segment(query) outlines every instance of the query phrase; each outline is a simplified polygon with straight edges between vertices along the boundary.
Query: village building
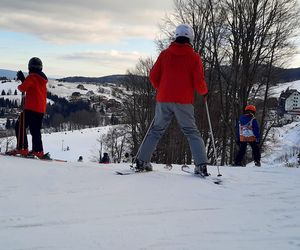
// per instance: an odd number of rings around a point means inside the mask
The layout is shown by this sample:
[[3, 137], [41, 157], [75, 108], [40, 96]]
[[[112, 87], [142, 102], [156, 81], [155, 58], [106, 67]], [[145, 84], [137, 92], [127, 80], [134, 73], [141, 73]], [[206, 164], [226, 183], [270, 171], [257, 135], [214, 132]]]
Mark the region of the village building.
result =
[[281, 94], [279, 98], [279, 107], [278, 111], [279, 115], [289, 119], [292, 119], [293, 121], [293, 117], [300, 116], [300, 93], [298, 90], [294, 89], [289, 89], [289, 88], [284, 91]]

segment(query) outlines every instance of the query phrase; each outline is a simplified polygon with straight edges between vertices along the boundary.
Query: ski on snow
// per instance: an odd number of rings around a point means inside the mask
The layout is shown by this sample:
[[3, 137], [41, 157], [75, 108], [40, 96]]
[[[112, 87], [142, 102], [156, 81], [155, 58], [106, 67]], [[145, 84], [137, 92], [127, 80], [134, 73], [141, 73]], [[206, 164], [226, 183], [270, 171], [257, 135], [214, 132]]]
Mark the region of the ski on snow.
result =
[[44, 161], [49, 161], [49, 162], [53, 161], [58, 162], [68, 162], [65, 160], [60, 159], [48, 158], [40, 158], [33, 156], [23, 156], [18, 154], [16, 155], [9, 155], [4, 153], [0, 153], [0, 155], [4, 156], [8, 156], [21, 158], [28, 159], [32, 159]]
[[[222, 184], [222, 179], [215, 177], [207, 176], [203, 176], [199, 174], [194, 174], [194, 173], [188, 166], [184, 165], [181, 168], [182, 171], [186, 173], [190, 174], [199, 178], [200, 178], [213, 182], [214, 184], [218, 184], [218, 185]], [[131, 165], [131, 168], [126, 170], [119, 170], [114, 172], [118, 175], [130, 175], [134, 174], [149, 173], [154, 172], [152, 171], [136, 171]]]
[[119, 170], [114, 172], [118, 175], [130, 175], [134, 174], [147, 173], [154, 172], [152, 171], [136, 171], [132, 166], [131, 169], [125, 170]]
[[133, 170], [119, 170], [121, 171], [116, 171], [114, 172], [118, 175], [128, 175], [140, 173], [142, 172], [137, 172]]
[[181, 168], [182, 171], [186, 173], [190, 174], [196, 177], [211, 181], [215, 184], [219, 185], [222, 184], [222, 179], [215, 177], [207, 176], [203, 176], [200, 174], [195, 174], [194, 171], [191, 170], [187, 165], [183, 165]]

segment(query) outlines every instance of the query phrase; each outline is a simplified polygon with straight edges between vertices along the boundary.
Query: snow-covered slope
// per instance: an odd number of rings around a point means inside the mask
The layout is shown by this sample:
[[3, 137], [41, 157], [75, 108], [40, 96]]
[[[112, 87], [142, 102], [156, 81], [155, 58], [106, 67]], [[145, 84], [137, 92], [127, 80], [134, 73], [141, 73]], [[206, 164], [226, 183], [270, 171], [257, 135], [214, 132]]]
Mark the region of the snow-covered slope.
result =
[[[76, 161], [81, 155], [84, 161], [95, 161], [99, 160], [100, 142], [98, 141], [102, 136], [107, 134], [110, 128], [114, 126], [104, 126], [106, 127], [101, 127], [78, 130], [61, 132], [51, 133], [46, 133], [42, 135], [43, 144], [45, 152], [49, 152], [52, 158], [56, 158], [63, 159], [69, 161]], [[5, 152], [6, 148], [7, 139], [11, 142], [11, 148], [15, 147], [12, 145], [16, 145], [16, 138], [14, 137], [12, 138], [0, 138], [0, 151]], [[31, 150], [31, 136], [29, 133], [28, 136], [29, 150]], [[103, 145], [102, 154], [106, 149]]]
[[[278, 250], [287, 249], [300, 249], [300, 195], [299, 168], [273, 168], [272, 166], [240, 168], [221, 167], [223, 185], [216, 185], [208, 181], [183, 173], [176, 165], [170, 172], [161, 165], [154, 165], [155, 172], [125, 176], [114, 175], [115, 170], [128, 168], [127, 164], [116, 164], [102, 165], [90, 163], [59, 163], [0, 156], [0, 249], [6, 250], [27, 249], [70, 249], [74, 250], [91, 249], [173, 249], [241, 250], [266, 249]], [[210, 167], [211, 174], [216, 175], [216, 168]]]
[[[54, 80], [49, 79], [47, 87], [49, 92], [54, 95], [64, 98], [69, 99], [74, 92], [78, 92], [82, 95], [88, 97], [89, 93], [109, 99], [114, 99], [122, 103], [122, 94], [118, 97], [115, 90], [118, 89], [122, 93], [127, 93], [126, 89], [122, 86], [111, 83], [104, 84], [100, 85], [95, 84], [75, 83], [61, 82]], [[20, 81], [10, 80], [12, 81], [1, 83], [0, 81], [0, 94], [4, 89], [5, 93], [11, 92], [11, 94], [9, 95], [0, 96], [1, 97], [7, 99], [21, 101], [21, 93], [22, 92], [18, 91], [18, 95], [14, 95], [14, 91], [17, 90], [17, 87], [20, 83]], [[84, 89], [78, 88], [78, 85], [82, 85]]]
[[[126, 89], [119, 85], [118, 87], [117, 85], [112, 83], [102, 84], [101, 85], [97, 84], [75, 83], [65, 82], [61, 82], [54, 80], [50, 80], [48, 84], [48, 91], [57, 96], [66, 98], [68, 99], [74, 92], [78, 92], [83, 96], [89, 94], [87, 93], [92, 93], [95, 95], [104, 97], [108, 99], [114, 99], [122, 103], [122, 99], [117, 97], [114, 93], [114, 89], [117, 89], [123, 91], [121, 92], [126, 92]], [[82, 89], [78, 88], [78, 85], [82, 85], [84, 89]]]
[[[0, 98], [8, 99], [12, 101], [17, 100], [20, 104], [21, 100], [21, 92], [16, 89], [18, 88], [17, 87], [20, 83], [19, 81], [11, 80], [12, 81], [4, 82], [0, 82], [0, 92], [1, 94], [4, 90], [6, 95], [0, 96]], [[17, 95], [14, 95], [15, 90], [17, 90], [17, 91]], [[10, 93], [8, 96], [7, 93], [10, 92]]]
[[[221, 167], [223, 185], [216, 185], [209, 181], [198, 178], [182, 172], [177, 164], [171, 171], [166, 170], [163, 165], [154, 164], [155, 172], [125, 176], [114, 175], [116, 170], [128, 169], [129, 165], [124, 163], [103, 165], [92, 162], [98, 155], [100, 147], [97, 139], [108, 132], [109, 127], [98, 128], [47, 134], [43, 134], [44, 150], [51, 153], [52, 157], [69, 160], [65, 163], [23, 159], [0, 155], [0, 250], [40, 249], [63, 250], [69, 249], [76, 250], [123, 249], [166, 250], [217, 250], [263, 250], [267, 249], [278, 250], [300, 250], [300, 193], [299, 168], [287, 168], [289, 162], [296, 164], [297, 158], [293, 152], [299, 152], [300, 144], [300, 123], [293, 123], [282, 128], [277, 128], [272, 131], [267, 151], [263, 154], [261, 169], [254, 167], [251, 163], [245, 168]], [[67, 97], [77, 90], [74, 84], [64, 84], [60, 86], [56, 81], [51, 88], [53, 92]], [[90, 90], [97, 91], [96, 85], [85, 85], [91, 89], [78, 91], [84, 94]], [[209, 170], [214, 177], [217, 173], [217, 168], [210, 165]], [[103, 93], [111, 97], [110, 90], [104, 88]], [[4, 152], [6, 140], [2, 140], [1, 148]], [[83, 162], [77, 162], [78, 156], [83, 156]], [[275, 95], [279, 95], [282, 90], [278, 88]]]
[[[47, 134], [43, 134], [43, 140], [44, 144], [45, 152], [50, 152], [51, 156], [55, 158], [58, 158], [70, 161], [76, 161], [81, 155], [84, 161], [95, 161], [99, 160], [100, 143], [99, 140], [102, 136], [107, 134], [109, 130], [112, 126], [107, 126], [103, 127], [86, 129], [70, 131]], [[102, 149], [102, 153], [106, 152], [104, 146]]]
[[[122, 176], [116, 175], [114, 171], [129, 168], [128, 163], [114, 164], [99, 164], [88, 161], [88, 152], [95, 142], [97, 135], [104, 133], [104, 128], [43, 135], [45, 146], [54, 156], [69, 159], [66, 163], [25, 159], [0, 155], [0, 250], [34, 249], [71, 250], [128, 249], [169, 250], [196, 249], [213, 250], [217, 249], [228, 250], [251, 250], [255, 249], [289, 250], [300, 249], [300, 193], [299, 168], [286, 168], [284, 163], [273, 164], [277, 154], [290, 151], [289, 143], [298, 143], [299, 124], [295, 123], [276, 131], [273, 143], [274, 151], [264, 155], [262, 167], [258, 168], [250, 164], [246, 168], [228, 167], [220, 167], [223, 181], [223, 185], [217, 185], [208, 180], [204, 180], [182, 172], [179, 165], [174, 165], [171, 171], [165, 169], [163, 165], [154, 164], [154, 171], [150, 173]], [[76, 162], [79, 149], [84, 156], [84, 162]], [[217, 175], [217, 168], [209, 165], [209, 170], [213, 177]], [[62, 151], [62, 139], [65, 147], [69, 145], [70, 151]]]
[[272, 128], [269, 134], [269, 139], [265, 146], [266, 151], [263, 155], [262, 163], [267, 165], [278, 166], [299, 166], [298, 160], [298, 155], [300, 152], [300, 122], [294, 122], [281, 127]]
[[300, 91], [300, 80], [296, 80], [298, 81], [294, 81], [285, 83], [281, 83], [279, 84], [275, 87], [271, 89], [271, 92], [272, 96], [279, 98], [280, 95], [282, 91], [284, 91], [288, 88], [292, 89], [296, 89], [296, 90]]

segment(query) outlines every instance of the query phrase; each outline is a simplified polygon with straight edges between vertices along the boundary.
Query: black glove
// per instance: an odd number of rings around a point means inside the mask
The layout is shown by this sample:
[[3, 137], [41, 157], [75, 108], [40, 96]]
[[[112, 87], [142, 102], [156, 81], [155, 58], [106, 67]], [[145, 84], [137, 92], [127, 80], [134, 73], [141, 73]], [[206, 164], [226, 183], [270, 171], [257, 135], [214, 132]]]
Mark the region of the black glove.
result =
[[21, 70], [17, 72], [17, 80], [19, 80], [23, 83], [25, 79], [25, 77], [22, 71]]
[[202, 95], [205, 103], [207, 101], [208, 93], [208, 92]]

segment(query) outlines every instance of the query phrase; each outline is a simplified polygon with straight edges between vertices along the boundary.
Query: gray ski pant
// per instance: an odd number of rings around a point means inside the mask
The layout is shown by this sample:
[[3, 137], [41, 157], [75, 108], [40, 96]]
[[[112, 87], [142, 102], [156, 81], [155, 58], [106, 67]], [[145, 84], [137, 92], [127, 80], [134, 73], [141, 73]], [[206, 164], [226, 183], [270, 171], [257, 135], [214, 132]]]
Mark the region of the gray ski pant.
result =
[[187, 138], [194, 160], [195, 165], [203, 164], [207, 164], [207, 157], [204, 143], [202, 138], [196, 125], [194, 115], [194, 108], [192, 104], [188, 104], [168, 103], [157, 102], [155, 112], [154, 122], [147, 135], [144, 142], [141, 146], [140, 152], [137, 158], [142, 161], [146, 162], [150, 162], [153, 153], [160, 139], [164, 133], [166, 129], [170, 123], [174, 115], [182, 131]]

